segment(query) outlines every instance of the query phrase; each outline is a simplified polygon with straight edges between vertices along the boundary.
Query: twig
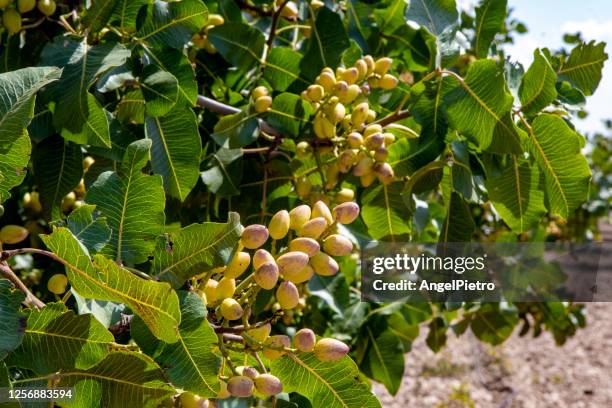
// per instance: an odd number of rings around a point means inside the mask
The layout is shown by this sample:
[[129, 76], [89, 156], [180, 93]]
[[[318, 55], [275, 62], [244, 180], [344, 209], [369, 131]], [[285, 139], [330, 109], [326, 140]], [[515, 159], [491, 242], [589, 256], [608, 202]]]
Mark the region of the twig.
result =
[[271, 49], [272, 49], [273, 43], [275, 37], [278, 20], [282, 11], [289, 1], [290, 0], [284, 0], [283, 2], [274, 13], [272, 19], [271, 26], [266, 45], [266, 49], [265, 49], [263, 61], [267, 61], [267, 58]]
[[27, 287], [15, 274], [6, 262], [2, 261], [0, 264], [0, 275], [11, 281], [15, 286], [25, 294], [25, 299], [23, 303], [27, 305], [30, 305], [38, 309], [42, 309], [46, 304], [36, 297]]
[[378, 124], [383, 127], [391, 123], [397, 122], [409, 117], [410, 115], [410, 111], [408, 110], [404, 110], [395, 113], [386, 117], [381, 119], [374, 123]]

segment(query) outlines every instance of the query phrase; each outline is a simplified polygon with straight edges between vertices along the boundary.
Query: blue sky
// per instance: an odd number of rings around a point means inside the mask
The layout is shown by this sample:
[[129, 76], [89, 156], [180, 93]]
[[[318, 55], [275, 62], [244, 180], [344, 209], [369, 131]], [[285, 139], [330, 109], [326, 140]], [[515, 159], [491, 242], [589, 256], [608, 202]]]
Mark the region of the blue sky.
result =
[[[533, 59], [532, 52], [537, 47], [557, 48], [562, 45], [562, 35], [568, 32], [573, 33], [580, 30], [586, 40], [604, 41], [608, 43], [606, 51], [612, 57], [612, 0], [584, 0], [580, 1], [570, 0], [508, 0], [509, 7], [513, 9], [513, 15], [525, 23], [529, 29], [529, 33], [517, 37], [516, 42], [509, 50], [510, 54], [527, 67]], [[612, 61], [608, 61], [604, 67], [603, 78], [594, 96], [588, 98], [587, 109], [589, 116], [585, 119], [576, 121], [577, 128], [582, 132], [587, 133], [604, 129], [602, 119], [612, 119]], [[478, 2], [474, 0], [459, 0], [460, 7], [468, 7]]]

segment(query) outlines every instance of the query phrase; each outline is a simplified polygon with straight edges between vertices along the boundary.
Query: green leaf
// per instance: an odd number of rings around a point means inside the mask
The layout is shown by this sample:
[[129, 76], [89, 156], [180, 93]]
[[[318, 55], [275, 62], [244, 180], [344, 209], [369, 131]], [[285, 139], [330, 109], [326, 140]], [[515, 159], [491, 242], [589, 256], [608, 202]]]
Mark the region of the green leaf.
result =
[[10, 197], [10, 190], [15, 186], [19, 185], [24, 180], [26, 173], [26, 168], [29, 162], [31, 149], [31, 143], [27, 133], [24, 129], [19, 137], [7, 147], [0, 145], [0, 176], [0, 203], [6, 200]]
[[108, 224], [112, 231], [111, 240], [102, 252], [110, 257], [130, 263], [143, 263], [154, 249], [156, 239], [163, 232], [165, 199], [161, 177], [145, 175], [140, 171], [147, 164], [151, 140], [143, 139], [132, 143], [128, 147], [119, 172], [103, 172], [90, 187], [86, 196], [86, 202], [96, 205], [98, 210], [107, 218]]
[[370, 328], [366, 326], [369, 342], [369, 347], [366, 356], [368, 367], [373, 379], [384, 384], [390, 394], [395, 396], [400, 387], [404, 373], [404, 348], [398, 336], [388, 329], [375, 336]]
[[475, 226], [469, 206], [463, 199], [459, 193], [452, 191], [447, 202], [445, 207], [447, 212], [440, 232], [439, 242], [470, 242]]
[[88, 45], [86, 41], [79, 42], [63, 38], [49, 43], [44, 48], [41, 55], [41, 64], [60, 66], [64, 67], [60, 79], [49, 87], [52, 96], [56, 103], [53, 118], [53, 122], [56, 129], [63, 129], [63, 135], [76, 143], [110, 147], [110, 139], [106, 115], [101, 105], [88, 90], [100, 76], [110, 69], [124, 64], [130, 53], [122, 44], [105, 44], [93, 46]]
[[90, 314], [84, 315], [76, 315], [61, 302], [48, 304], [42, 310], [30, 310], [22, 344], [9, 356], [8, 363], [17, 366], [30, 369], [36, 373], [43, 375], [74, 368], [87, 369], [97, 364], [106, 357], [115, 338], [107, 329]]
[[375, 19], [384, 34], [391, 34], [398, 28], [406, 23], [404, 18], [405, 10], [408, 4], [407, 0], [392, 0], [386, 8], [379, 9], [375, 9], [373, 13]]
[[75, 291], [86, 298], [122, 303], [130, 307], [134, 313], [141, 317], [155, 336], [169, 343], [177, 341], [177, 329], [180, 322], [179, 302], [176, 293], [168, 284], [141, 279], [112, 261], [99, 254], [95, 255], [92, 262], [87, 251], [67, 228], [55, 228], [52, 234], [41, 237], [50, 250], [54, 252], [66, 268], [68, 278]]
[[334, 69], [340, 64], [343, 52], [350, 47], [348, 35], [340, 16], [326, 7], [322, 7], [316, 13], [316, 17], [313, 25], [310, 39], [307, 46], [307, 49], [301, 64], [301, 70], [308, 79], [314, 79], [321, 71], [325, 66]]
[[473, 314], [470, 326], [472, 331], [479, 340], [494, 345], [499, 345], [511, 335], [513, 330], [519, 319], [517, 311], [514, 307], [503, 307], [499, 304], [488, 303], [482, 306], [477, 312]]
[[228, 149], [222, 148], [215, 152], [212, 156], [207, 164], [207, 169], [201, 172], [201, 178], [204, 183], [211, 192], [221, 197], [228, 197], [240, 194], [239, 186], [242, 179], [243, 168], [242, 149]]
[[161, 69], [173, 75], [178, 82], [179, 102], [183, 99], [188, 106], [194, 106], [198, 95], [198, 85], [195, 79], [195, 73], [190, 61], [181, 51], [167, 48], [163, 49], [151, 48], [145, 47], [145, 53], [150, 59], [152, 63], [156, 65]]
[[409, 221], [410, 210], [404, 205], [401, 195], [403, 183], [397, 182], [388, 185], [378, 184], [367, 188], [363, 193], [361, 205], [362, 209], [361, 214], [364, 221], [372, 238], [378, 240], [389, 240], [394, 242], [412, 231]]
[[286, 91], [293, 83], [297, 83], [302, 87], [307, 87], [309, 82], [300, 77], [300, 67], [303, 56], [302, 54], [290, 48], [278, 46], [271, 49], [265, 64], [264, 77], [272, 86], [277, 91]]
[[528, 130], [529, 134], [528, 147], [544, 176], [547, 208], [553, 215], [557, 215], [565, 219], [581, 204], [587, 200], [591, 173], [586, 159], [581, 153], [581, 136], [571, 129], [563, 119], [551, 114], [542, 114], [535, 118], [532, 125]]
[[605, 42], [597, 43], [593, 41], [586, 44], [582, 42], [572, 50], [568, 59], [562, 65], [557, 73], [560, 79], [566, 79], [582, 91], [586, 95], [592, 95], [597, 88], [601, 80], [603, 67], [604, 62], [609, 58], [605, 51]]
[[426, 343], [433, 352], [437, 352], [446, 344], [447, 338], [446, 331], [447, 333], [448, 326], [443, 317], [437, 317], [432, 319], [429, 325], [428, 324], [429, 330], [428, 334], [426, 338]]
[[183, 201], [195, 185], [199, 176], [200, 154], [202, 147], [196, 117], [192, 109], [188, 107], [177, 107], [163, 117], [145, 117], [145, 131], [146, 137], [152, 140], [151, 157], [151, 164], [154, 172], [161, 175], [164, 181], [164, 186], [168, 194]]
[[265, 43], [265, 38], [261, 31], [256, 28], [246, 24], [229, 22], [211, 29], [208, 33], [208, 39], [215, 47], [223, 57], [226, 60], [239, 69], [246, 71], [261, 61]]
[[[4, 362], [0, 362], [0, 387], [4, 388], [7, 390], [11, 390], [13, 389], [12, 385], [10, 381], [9, 372], [8, 368]], [[3, 408], [21, 408], [20, 402], [14, 400], [12, 401], [3, 403]]]
[[168, 384], [161, 369], [149, 358], [139, 353], [133, 352], [116, 351], [111, 353], [97, 365], [87, 370], [73, 369], [51, 374], [45, 377], [18, 380], [13, 383], [14, 388], [40, 386], [40, 380], [53, 381], [54, 387], [65, 388], [74, 388], [72, 400], [58, 401], [62, 407], [75, 408], [134, 407], [156, 408], [162, 400], [171, 396], [175, 393], [175, 389]]
[[279, 378], [283, 384], [284, 392], [296, 392], [308, 398], [310, 402], [316, 406], [324, 406], [328, 408], [378, 408], [382, 406], [377, 398], [370, 392], [369, 386], [360, 380], [358, 368], [352, 360], [346, 356], [334, 362], [323, 362], [318, 360], [313, 353], [300, 353], [296, 354], [288, 354], [277, 360], [271, 362], [271, 373]]
[[140, 84], [145, 102], [145, 107], [147, 115], [155, 117], [167, 114], [175, 105], [178, 99], [178, 81], [173, 75], [165, 71], [154, 65], [148, 65], [143, 71]]
[[130, 33], [136, 31], [137, 19], [139, 13], [142, 8], [151, 2], [148, 0], [113, 0], [115, 7], [109, 21], [115, 26], [118, 27], [120, 31]]
[[[154, 274], [161, 280], [170, 282], [175, 288], [183, 285], [185, 281], [195, 275], [226, 265], [230, 260], [242, 232], [242, 227], [237, 213], [229, 212], [228, 223], [213, 223], [193, 224], [183, 228], [176, 233], [169, 233], [167, 237], [161, 237], [158, 241], [154, 254], [152, 270]], [[168, 241], [172, 242], [172, 251], [167, 251]]]
[[183, 0], [175, 2], [168, 2], [160, 0], [155, 0], [151, 8], [149, 6], [149, 12], [143, 25], [137, 33], [138, 39], [154, 46], [182, 49], [190, 39], [192, 34], [197, 31], [205, 25], [208, 19], [208, 9], [202, 1], [198, 0]]
[[10, 281], [5, 279], [0, 279], [0, 333], [3, 333], [0, 337], [0, 362], [12, 351], [19, 346], [23, 338], [24, 332], [26, 325], [26, 315], [21, 312], [21, 304], [25, 298], [24, 294], [20, 290], [16, 289]]
[[[171, 344], [151, 342], [150, 332], [141, 338], [135, 336], [137, 343], [146, 342], [143, 349], [153, 351], [152, 356], [162, 367], [173, 385], [197, 394], [205, 398], [215, 397], [219, 390], [219, 380], [218, 375], [221, 364], [221, 357], [213, 352], [218, 341], [217, 335], [206, 319], [207, 312], [206, 307], [197, 295], [192, 292], [180, 292], [182, 320], [179, 329], [179, 338], [178, 342]], [[132, 334], [146, 328], [134, 330], [134, 325], [141, 324], [139, 320], [132, 322]]]
[[80, 145], [66, 141], [57, 135], [53, 135], [35, 146], [32, 157], [34, 173], [45, 215], [49, 220], [56, 220], [62, 217], [60, 206], [63, 198], [78, 185], [83, 175], [83, 158]]
[[476, 10], [474, 50], [478, 58], [483, 58], [487, 56], [490, 45], [496, 34], [504, 30], [507, 11], [507, 0], [483, 0], [480, 5]]
[[513, 98], [508, 89], [503, 73], [494, 60], [478, 60], [471, 65], [464, 80], [452, 77], [451, 81], [456, 84], [455, 88], [447, 93], [444, 98], [447, 105], [447, 115], [450, 125], [460, 132], [472, 137], [477, 141], [481, 148], [486, 149], [493, 143], [495, 134], [505, 139], [514, 139], [518, 138], [513, 124], [509, 119]]
[[121, 99], [117, 106], [117, 119], [123, 123], [140, 124], [144, 123], [145, 107], [145, 101], [141, 89], [135, 89], [137, 90], [128, 91]]
[[214, 125], [214, 132], [211, 136], [216, 143], [222, 147], [228, 149], [237, 149], [248, 145], [254, 142], [257, 138], [259, 134], [259, 124], [257, 118], [257, 114], [249, 114], [244, 111], [224, 116]]
[[405, 14], [406, 19], [413, 21], [426, 28], [428, 31], [437, 36], [449, 28], [453, 28], [456, 24], [458, 19], [458, 14], [455, 0], [412, 0]]
[[70, 213], [67, 219], [67, 226], [74, 235], [87, 249], [91, 253], [95, 253], [101, 251], [106, 244], [110, 239], [111, 231], [107, 223], [106, 217], [99, 216], [98, 212], [94, 210], [96, 206], [84, 204]]
[[435, 189], [441, 181], [443, 176], [443, 170], [448, 164], [444, 161], [439, 160], [431, 162], [417, 170], [409, 179], [406, 183], [402, 193], [405, 196], [410, 196], [413, 194], [418, 194]]
[[541, 174], [537, 166], [532, 166], [526, 161], [512, 156], [500, 173], [489, 178], [486, 183], [490, 199], [496, 210], [509, 227], [517, 233], [525, 232], [537, 224], [546, 211], [544, 204], [544, 188], [542, 184]]
[[308, 119], [313, 112], [313, 108], [299, 96], [291, 93], [282, 93], [273, 99], [272, 105], [268, 112], [268, 120], [269, 124], [282, 133], [292, 137], [300, 136], [302, 128], [310, 123]]
[[519, 89], [519, 95], [522, 106], [520, 110], [528, 116], [533, 116], [553, 102], [557, 96], [557, 92], [555, 86], [557, 78], [556, 74], [548, 61], [539, 49], [534, 52], [534, 61], [523, 77]]
[[83, 24], [93, 32], [97, 32], [104, 28], [109, 20], [113, 11], [118, 3], [117, 0], [92, 0], [89, 7], [87, 8], [85, 17], [83, 20]]
[[0, 74], [0, 148], [6, 148], [23, 134], [25, 129], [29, 124], [34, 113], [35, 95], [41, 88], [55, 81], [59, 78], [62, 71], [54, 67], [41, 67], [39, 68], [27, 68]]

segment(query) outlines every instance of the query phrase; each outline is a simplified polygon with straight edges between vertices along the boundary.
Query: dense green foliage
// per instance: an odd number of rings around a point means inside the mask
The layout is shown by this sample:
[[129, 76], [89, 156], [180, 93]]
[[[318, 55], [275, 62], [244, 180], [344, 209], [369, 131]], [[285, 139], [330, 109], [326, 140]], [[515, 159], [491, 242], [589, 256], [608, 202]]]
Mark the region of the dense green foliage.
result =
[[358, 247], [371, 240], [428, 242], [582, 240], [597, 236], [595, 218], [609, 212], [609, 148], [604, 137], [597, 137], [588, 159], [583, 153], [587, 140], [575, 130], [572, 119], [597, 88], [606, 56], [603, 44], [569, 37], [571, 50], [536, 49], [530, 67], [521, 66], [504, 53], [504, 45], [526, 28], [508, 15], [507, 1], [483, 0], [474, 13], [457, 11], [455, 0], [407, 1], [401, 0], [366, 1], [93, 0], [88, 8], [77, 0], [55, 3], [39, 0], [37, 10], [15, 1], [4, 8], [0, 66], [0, 239], [0, 385], [75, 387], [76, 399], [55, 402], [61, 407], [206, 407], [211, 399], [225, 406], [332, 407], [381, 407], [367, 380], [382, 382], [393, 395], [400, 387], [406, 353], [424, 325], [429, 327], [427, 343], [434, 352], [443, 347], [450, 332], [460, 335], [469, 329], [482, 341], [499, 345], [522, 323], [522, 333], [550, 330], [560, 345], [586, 322], [580, 305], [561, 303], [452, 304], [448, 303], [379, 304], [360, 301]]

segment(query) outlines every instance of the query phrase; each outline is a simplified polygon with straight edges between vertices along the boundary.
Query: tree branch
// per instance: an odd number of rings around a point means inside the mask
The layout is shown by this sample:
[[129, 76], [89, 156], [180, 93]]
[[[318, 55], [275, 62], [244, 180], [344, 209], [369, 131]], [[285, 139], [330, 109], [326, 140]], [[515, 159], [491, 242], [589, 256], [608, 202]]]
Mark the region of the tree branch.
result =
[[0, 264], [0, 275], [11, 281], [12, 283], [26, 295], [26, 297], [23, 303], [30, 306], [40, 309], [44, 307], [46, 304], [36, 297], [27, 287], [15, 274], [10, 267], [4, 260]]
[[282, 11], [289, 1], [290, 0], [284, 0], [283, 2], [274, 13], [272, 17], [271, 26], [266, 45], [266, 49], [264, 55], [263, 62], [267, 61], [267, 58], [271, 49], [272, 49], [273, 43], [276, 33], [277, 24]]

